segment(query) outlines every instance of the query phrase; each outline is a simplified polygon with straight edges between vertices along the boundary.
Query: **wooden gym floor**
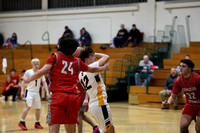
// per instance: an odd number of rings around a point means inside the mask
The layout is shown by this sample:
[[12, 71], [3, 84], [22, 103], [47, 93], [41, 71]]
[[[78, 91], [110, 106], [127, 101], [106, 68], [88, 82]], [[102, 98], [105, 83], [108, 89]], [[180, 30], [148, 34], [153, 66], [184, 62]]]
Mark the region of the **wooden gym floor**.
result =
[[[116, 133], [172, 133], [180, 133], [179, 124], [182, 110], [162, 110], [158, 108], [147, 108], [134, 105], [130, 105], [126, 102], [116, 102], [112, 103], [109, 103], [111, 108], [112, 113], [112, 117], [114, 122]], [[0, 133], [26, 133], [24, 132], [31, 133], [47, 133], [48, 131], [48, 125], [44, 122], [46, 122], [47, 107], [48, 106], [47, 101], [43, 101], [42, 103], [41, 116], [41, 123], [44, 127], [45, 128], [41, 130], [39, 129], [34, 129], [35, 115], [34, 116], [35, 110], [32, 109], [29, 113], [26, 119], [26, 125], [28, 129], [27, 131], [22, 131], [17, 125], [21, 117], [22, 112], [25, 106], [24, 102], [20, 100], [15, 102], [9, 101], [5, 102], [2, 100], [0, 100]], [[83, 125], [83, 133], [92, 133], [92, 128], [88, 124], [84, 122]], [[190, 133], [195, 133], [194, 129], [195, 125], [194, 121], [193, 121], [190, 126]], [[60, 133], [65, 133], [64, 128], [65, 127], [61, 126]]]

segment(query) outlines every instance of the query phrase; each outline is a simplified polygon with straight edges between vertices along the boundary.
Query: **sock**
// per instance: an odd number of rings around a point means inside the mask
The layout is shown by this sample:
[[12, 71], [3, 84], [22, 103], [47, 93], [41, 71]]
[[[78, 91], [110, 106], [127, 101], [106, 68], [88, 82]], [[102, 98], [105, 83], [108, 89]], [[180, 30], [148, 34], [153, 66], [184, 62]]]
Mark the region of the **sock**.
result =
[[22, 122], [25, 122], [25, 120], [23, 119], [19, 120]]

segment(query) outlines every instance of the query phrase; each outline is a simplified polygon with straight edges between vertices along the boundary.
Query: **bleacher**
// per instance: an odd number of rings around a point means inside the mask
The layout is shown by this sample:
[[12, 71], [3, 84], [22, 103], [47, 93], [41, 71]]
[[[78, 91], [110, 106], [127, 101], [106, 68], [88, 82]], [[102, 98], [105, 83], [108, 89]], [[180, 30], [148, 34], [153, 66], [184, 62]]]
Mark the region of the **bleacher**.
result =
[[[143, 106], [152, 107], [156, 107], [161, 108], [161, 101], [160, 97], [158, 93], [162, 90], [164, 90], [164, 86], [165, 80], [170, 74], [170, 69], [179, 65], [181, 59], [184, 59], [186, 55], [190, 55], [191, 56], [191, 60], [195, 63], [195, 68], [197, 71], [200, 67], [199, 61], [200, 55], [199, 50], [198, 50], [200, 47], [200, 42], [191, 42], [190, 45], [190, 47], [185, 48], [181, 48], [179, 53], [172, 54], [172, 58], [170, 59], [164, 59], [163, 62], [164, 68], [155, 70], [153, 81], [149, 83], [148, 92], [148, 94], [146, 94], [146, 87], [130, 86], [129, 93], [129, 103], [132, 104], [137, 104]], [[179, 109], [180, 109], [183, 107], [184, 103], [183, 97], [181, 96], [178, 97]], [[173, 105], [171, 105], [170, 108], [173, 108]]]

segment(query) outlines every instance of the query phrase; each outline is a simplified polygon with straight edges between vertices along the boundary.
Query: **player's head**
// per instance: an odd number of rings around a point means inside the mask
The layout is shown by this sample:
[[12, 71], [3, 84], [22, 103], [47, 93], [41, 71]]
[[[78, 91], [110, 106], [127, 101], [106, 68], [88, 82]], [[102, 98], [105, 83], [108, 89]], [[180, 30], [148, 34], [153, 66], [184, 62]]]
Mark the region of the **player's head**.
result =
[[177, 74], [177, 72], [175, 68], [171, 68], [171, 74], [174, 78]]
[[72, 55], [76, 50], [79, 45], [78, 41], [74, 39], [70, 36], [65, 36], [67, 37], [62, 37], [60, 40], [58, 51], [59, 51], [66, 55]]
[[16, 70], [14, 68], [10, 70], [10, 74], [13, 78], [16, 74]]
[[9, 83], [11, 82], [11, 77], [10, 76], [6, 76], [6, 82]]
[[180, 70], [181, 74], [184, 74], [182, 75], [187, 74], [191, 72], [192, 72], [195, 65], [194, 64], [191, 60], [186, 59], [182, 59], [180, 62]]
[[40, 65], [40, 60], [36, 58], [35, 58], [31, 60], [31, 62], [33, 70], [38, 70]]
[[95, 53], [92, 48], [88, 47], [84, 47], [86, 48], [83, 48], [83, 51], [82, 49], [78, 57], [82, 59], [81, 60], [87, 64], [91, 64], [92, 63], [96, 60]]
[[24, 68], [21, 72], [22, 77], [25, 73], [26, 71]]

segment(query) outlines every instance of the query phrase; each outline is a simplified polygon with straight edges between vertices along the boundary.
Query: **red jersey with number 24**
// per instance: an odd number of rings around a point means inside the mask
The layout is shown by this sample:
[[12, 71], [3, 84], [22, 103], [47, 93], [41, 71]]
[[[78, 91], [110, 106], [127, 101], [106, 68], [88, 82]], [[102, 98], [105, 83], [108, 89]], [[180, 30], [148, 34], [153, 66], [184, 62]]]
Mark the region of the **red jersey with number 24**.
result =
[[78, 79], [79, 71], [86, 71], [88, 70], [88, 66], [79, 59], [81, 58], [77, 58], [73, 56], [69, 56], [65, 55], [60, 52], [56, 52], [56, 55], [55, 53], [48, 58], [45, 64], [50, 64], [53, 66], [50, 73], [51, 82], [50, 85], [50, 91], [55, 92], [62, 92], [73, 93], [77, 93], [77, 91], [75, 87], [76, 86], [76, 82]]
[[189, 78], [184, 78], [183, 76], [179, 76], [176, 80], [173, 87], [172, 93], [177, 94], [181, 91], [181, 89], [183, 90], [185, 95], [186, 95], [186, 104], [196, 104], [200, 105], [200, 75], [193, 72]]

